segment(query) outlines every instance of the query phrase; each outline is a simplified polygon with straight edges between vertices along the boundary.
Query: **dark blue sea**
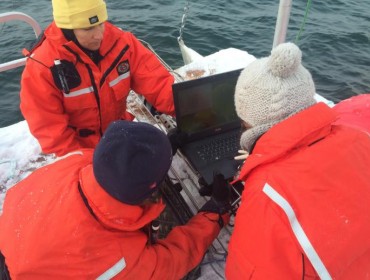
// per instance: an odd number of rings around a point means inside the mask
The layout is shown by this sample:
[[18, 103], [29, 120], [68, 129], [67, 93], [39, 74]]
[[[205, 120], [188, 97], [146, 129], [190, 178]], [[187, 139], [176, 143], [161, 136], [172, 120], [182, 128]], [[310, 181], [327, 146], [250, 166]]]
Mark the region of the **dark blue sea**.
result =
[[[335, 102], [361, 93], [370, 92], [370, 0], [333, 0], [329, 1], [293, 0], [290, 20], [286, 40], [294, 42], [303, 50], [303, 63], [312, 73], [318, 93]], [[232, 47], [245, 50], [257, 57], [269, 55], [272, 47], [279, 0], [198, 0], [190, 1], [183, 36], [186, 45], [203, 55], [209, 55], [221, 49]], [[177, 39], [185, 6], [188, 1], [170, 0], [137, 0], [133, 1], [107, 0], [109, 20], [124, 29], [131, 31], [138, 37], [150, 43], [160, 56], [174, 69], [183, 65]], [[23, 120], [19, 107], [19, 85], [22, 68], [0, 73], [0, 128]], [[32, 29], [24, 23], [16, 21], [0, 24], [0, 64], [15, 59], [21, 58], [21, 50], [35, 39]], [[43, 30], [52, 19], [51, 0], [0, 0], [0, 13], [15, 11], [26, 13], [38, 21]]]

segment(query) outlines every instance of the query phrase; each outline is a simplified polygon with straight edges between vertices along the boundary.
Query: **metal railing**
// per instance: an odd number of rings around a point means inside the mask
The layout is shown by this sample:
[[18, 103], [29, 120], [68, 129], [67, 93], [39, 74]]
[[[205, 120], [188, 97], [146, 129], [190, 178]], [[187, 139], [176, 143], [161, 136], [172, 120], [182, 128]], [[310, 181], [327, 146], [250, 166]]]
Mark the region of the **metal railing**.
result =
[[[16, 20], [24, 21], [32, 27], [35, 34], [36, 38], [41, 34], [42, 30], [38, 22], [28, 15], [20, 12], [8, 12], [6, 13], [1, 13], [0, 16], [0, 23], [5, 22]], [[7, 70], [19, 67], [25, 65], [26, 59], [27, 58], [19, 58], [21, 59], [16, 59], [8, 62], [2, 63], [0, 65], [0, 72], [7, 71]]]

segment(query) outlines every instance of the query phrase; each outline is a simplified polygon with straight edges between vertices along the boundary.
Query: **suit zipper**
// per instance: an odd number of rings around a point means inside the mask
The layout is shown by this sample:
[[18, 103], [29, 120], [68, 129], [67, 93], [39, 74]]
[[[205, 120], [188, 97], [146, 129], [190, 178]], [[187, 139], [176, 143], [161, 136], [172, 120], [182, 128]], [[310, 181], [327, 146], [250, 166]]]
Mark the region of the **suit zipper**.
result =
[[100, 81], [100, 87], [102, 86], [106, 79], [106, 78], [110, 73], [117, 65], [121, 59], [125, 54], [129, 48], [129, 45], [126, 45], [121, 51], [115, 59], [111, 65], [103, 75], [101, 80]]
[[101, 137], [103, 135], [102, 128], [102, 119], [100, 107], [100, 99], [97, 86], [96, 85], [93, 73], [91, 67], [86, 63], [84, 63], [79, 54], [74, 51], [68, 46], [66, 46], [64, 45], [65, 48], [74, 55], [76, 56], [76, 60], [81, 63], [84, 64], [88, 71], [89, 75], [93, 88], [93, 92], [97, 103], [99, 114], [99, 121], [100, 125], [99, 126], [99, 131]]

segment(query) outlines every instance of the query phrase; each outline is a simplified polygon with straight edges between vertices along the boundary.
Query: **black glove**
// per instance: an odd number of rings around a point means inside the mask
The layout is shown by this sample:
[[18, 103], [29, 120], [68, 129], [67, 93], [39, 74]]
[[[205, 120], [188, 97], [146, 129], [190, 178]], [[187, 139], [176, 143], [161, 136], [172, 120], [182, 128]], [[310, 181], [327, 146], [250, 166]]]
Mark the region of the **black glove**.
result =
[[213, 179], [212, 188], [212, 194], [210, 200], [205, 203], [198, 212], [210, 212], [217, 213], [221, 215], [227, 213], [231, 208], [230, 202], [231, 194], [231, 190], [229, 184], [222, 174], [215, 174]]
[[200, 177], [198, 181], [199, 186], [200, 186], [199, 192], [200, 196], [210, 196], [212, 195], [213, 185], [213, 181], [211, 184], [207, 184], [204, 178], [202, 177]]
[[181, 132], [176, 128], [175, 128], [168, 130], [167, 136], [171, 144], [172, 150], [172, 154], [175, 155], [177, 151], [177, 149], [182, 147], [185, 142], [186, 138], [187, 137], [185, 133]]

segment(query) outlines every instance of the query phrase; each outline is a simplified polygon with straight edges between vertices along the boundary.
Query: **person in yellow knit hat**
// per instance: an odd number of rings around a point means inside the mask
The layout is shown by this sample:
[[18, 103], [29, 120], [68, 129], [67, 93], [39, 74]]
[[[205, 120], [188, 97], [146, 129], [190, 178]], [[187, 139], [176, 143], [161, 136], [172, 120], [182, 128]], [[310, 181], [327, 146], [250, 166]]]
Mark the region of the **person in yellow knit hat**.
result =
[[52, 0], [54, 21], [48, 26], [36, 44], [24, 54], [28, 57], [21, 81], [20, 104], [21, 111], [29, 126], [31, 132], [39, 142], [44, 153], [54, 153], [59, 156], [80, 148], [94, 148], [110, 123], [116, 120], [132, 120], [133, 116], [126, 111], [126, 99], [131, 89], [140, 94], [157, 110], [163, 113], [174, 114], [172, 91], [173, 77], [160, 62], [155, 55], [139, 42], [137, 38], [131, 33], [120, 29], [109, 22], [106, 4], [103, 0]]
[[74, 29], [87, 28], [98, 25], [108, 20], [108, 16], [106, 7], [106, 3], [102, 0], [91, 0], [77, 1], [69, 0], [71, 1], [61, 0], [52, 0], [53, 10], [53, 16], [56, 23], [59, 28], [70, 29]]

